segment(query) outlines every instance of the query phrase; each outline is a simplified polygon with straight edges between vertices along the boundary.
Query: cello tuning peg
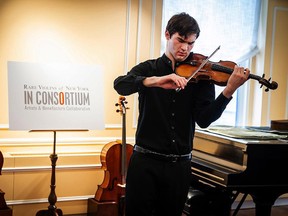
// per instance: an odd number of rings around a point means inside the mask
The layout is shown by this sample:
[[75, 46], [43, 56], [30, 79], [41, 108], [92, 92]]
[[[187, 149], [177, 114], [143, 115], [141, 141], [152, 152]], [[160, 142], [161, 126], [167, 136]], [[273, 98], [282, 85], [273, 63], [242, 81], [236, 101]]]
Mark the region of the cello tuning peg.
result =
[[115, 103], [115, 106], [119, 106], [119, 103]]
[[118, 108], [116, 111], [117, 113], [121, 111], [119, 110]]

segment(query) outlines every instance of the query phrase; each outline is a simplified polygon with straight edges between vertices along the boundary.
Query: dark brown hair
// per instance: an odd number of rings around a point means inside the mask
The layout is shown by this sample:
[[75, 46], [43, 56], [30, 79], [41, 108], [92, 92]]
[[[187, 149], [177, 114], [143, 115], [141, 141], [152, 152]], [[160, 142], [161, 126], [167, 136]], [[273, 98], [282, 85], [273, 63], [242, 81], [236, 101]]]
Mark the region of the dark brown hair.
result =
[[197, 39], [198, 38], [200, 33], [200, 29], [196, 20], [188, 14], [184, 12], [181, 13], [177, 14], [176, 14], [172, 16], [168, 22], [166, 27], [166, 31], [168, 31], [170, 35], [170, 37], [175, 33], [177, 33], [177, 31], [180, 36], [184, 36], [186, 39], [189, 35], [194, 34], [196, 34]]

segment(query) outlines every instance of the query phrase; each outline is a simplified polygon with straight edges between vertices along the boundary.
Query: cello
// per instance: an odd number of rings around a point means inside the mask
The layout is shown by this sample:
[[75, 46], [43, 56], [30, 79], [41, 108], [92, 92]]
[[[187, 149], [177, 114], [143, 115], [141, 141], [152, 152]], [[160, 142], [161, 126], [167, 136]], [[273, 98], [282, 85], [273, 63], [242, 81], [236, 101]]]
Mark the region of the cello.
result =
[[129, 161], [133, 151], [133, 146], [126, 143], [126, 110], [127, 110], [126, 106], [127, 102], [125, 97], [119, 96], [119, 102], [115, 105], [120, 107], [115, 111], [118, 112], [122, 115], [122, 142], [119, 140], [107, 143], [103, 148], [100, 156], [102, 167], [104, 171], [104, 179], [101, 185], [98, 186], [94, 199], [99, 202], [115, 202], [118, 206], [118, 211], [120, 214], [123, 210], [123, 199], [125, 195], [126, 178], [127, 168]]
[[[0, 189], [0, 215], [7, 216], [12, 216], [13, 213], [11, 208], [8, 207], [4, 197], [5, 193]], [[4, 158], [2, 153], [0, 150], [0, 175], [3, 173], [1, 173], [2, 171], [3, 164], [4, 162]]]

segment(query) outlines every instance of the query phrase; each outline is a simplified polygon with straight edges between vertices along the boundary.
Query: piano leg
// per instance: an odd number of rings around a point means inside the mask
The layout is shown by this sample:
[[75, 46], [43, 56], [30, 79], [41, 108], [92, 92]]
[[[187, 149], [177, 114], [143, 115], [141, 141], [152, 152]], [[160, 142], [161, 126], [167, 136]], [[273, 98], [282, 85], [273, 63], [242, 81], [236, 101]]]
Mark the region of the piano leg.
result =
[[255, 208], [256, 206], [255, 211], [255, 215], [258, 216], [269, 216], [271, 215], [271, 211], [272, 205], [269, 205], [261, 203], [256, 203], [255, 206], [256, 204]]
[[262, 188], [262, 189], [257, 190], [249, 193], [253, 199], [253, 200], [255, 204], [255, 215], [258, 216], [270, 216], [272, 207], [274, 204], [277, 198], [284, 193], [283, 190], [271, 189], [272, 190]]
[[208, 186], [199, 182], [192, 182], [192, 188], [196, 189], [203, 192], [204, 195], [205, 193], [205, 198], [207, 199], [209, 204], [206, 208], [210, 211], [209, 215], [218, 216], [230, 216], [231, 208], [231, 206], [233, 202], [233, 197], [234, 195], [232, 191], [217, 189], [219, 188], [207, 187]]
[[211, 194], [210, 195], [211, 201], [210, 199], [211, 204], [210, 205], [213, 215], [218, 216], [230, 216], [231, 208], [231, 199], [230, 194], [226, 194], [228, 193], [222, 191], [222, 192]]

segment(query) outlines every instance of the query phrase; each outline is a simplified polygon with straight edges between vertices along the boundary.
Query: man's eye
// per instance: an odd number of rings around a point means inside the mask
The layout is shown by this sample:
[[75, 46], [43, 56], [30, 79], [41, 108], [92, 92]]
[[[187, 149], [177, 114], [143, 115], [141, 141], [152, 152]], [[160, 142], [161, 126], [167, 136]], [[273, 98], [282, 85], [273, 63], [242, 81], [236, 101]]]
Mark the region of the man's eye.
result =
[[188, 42], [182, 39], [183, 38], [178, 38], [178, 41], [181, 43], [186, 43], [190, 46], [192, 46], [194, 42], [195, 41], [191, 42]]

